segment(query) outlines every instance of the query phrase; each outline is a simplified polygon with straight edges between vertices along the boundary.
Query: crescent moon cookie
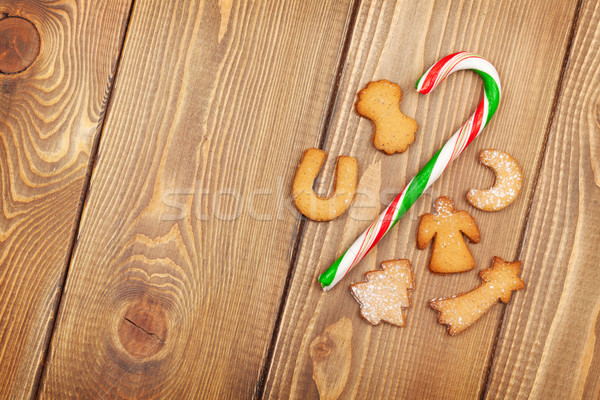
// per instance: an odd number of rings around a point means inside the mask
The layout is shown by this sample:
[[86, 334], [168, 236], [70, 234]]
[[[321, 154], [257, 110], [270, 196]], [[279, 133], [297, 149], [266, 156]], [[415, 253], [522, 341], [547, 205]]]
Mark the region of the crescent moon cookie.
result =
[[521, 188], [522, 182], [522, 175], [520, 167], [512, 157], [508, 154], [499, 150], [491, 149], [485, 149], [480, 152], [479, 158], [481, 163], [494, 171], [496, 177], [494, 186], [486, 190], [471, 189], [467, 192], [466, 197], [467, 201], [472, 205], [477, 208], [484, 211], [498, 211], [503, 209], [512, 203], [517, 196]]

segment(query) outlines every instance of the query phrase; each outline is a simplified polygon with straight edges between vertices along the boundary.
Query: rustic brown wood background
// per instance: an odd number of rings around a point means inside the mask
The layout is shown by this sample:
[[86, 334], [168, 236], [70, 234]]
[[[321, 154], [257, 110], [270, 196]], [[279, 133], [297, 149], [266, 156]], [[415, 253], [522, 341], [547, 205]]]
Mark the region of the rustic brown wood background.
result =
[[[309, 344], [326, 329], [347, 316], [352, 321], [351, 358], [338, 369], [350, 371], [340, 398], [445, 399], [600, 398], [600, 19], [598, 0], [465, 1], [351, 0], [293, 1], [170, 1], [152, 0], [60, 1], [0, 0], [0, 20], [17, 17], [29, 20], [39, 32], [40, 54], [24, 71], [0, 76], [0, 398], [318, 398]], [[458, 73], [427, 97], [411, 89], [417, 77], [442, 56], [461, 49], [479, 53], [495, 64], [502, 78], [503, 101], [491, 124], [351, 274], [333, 291], [324, 294], [315, 279], [375, 217], [382, 205], [377, 196], [359, 195], [347, 213], [333, 222], [319, 223], [300, 218], [290, 200], [291, 181], [302, 152], [309, 147], [322, 148], [330, 155], [316, 186], [321, 194], [332, 189], [335, 155], [355, 155], [359, 165], [359, 190], [390, 200], [472, 112], [481, 94], [481, 82], [474, 73]], [[522, 276], [528, 285], [506, 305], [497, 305], [465, 333], [449, 338], [426, 300], [467, 290], [479, 283], [476, 273], [437, 277], [427, 270], [429, 251], [415, 249], [417, 221], [438, 195], [448, 195], [477, 219], [483, 241], [470, 246], [480, 269], [488, 266], [493, 256], [523, 260]], [[406, 328], [365, 324], [346, 286], [391, 257], [411, 259], [416, 283]], [[355, 95], [368, 81], [386, 78], [403, 87], [402, 111], [419, 121], [416, 141], [405, 154], [388, 156], [371, 146], [371, 123], [354, 112]], [[515, 156], [524, 171], [524, 188], [514, 204], [500, 213], [484, 213], [469, 206], [463, 198], [467, 188], [491, 185], [493, 175], [478, 164], [476, 155], [482, 148], [499, 148]], [[0, 49], [19, 45], [9, 43], [0, 28]], [[0, 53], [0, 72], [7, 58]]]

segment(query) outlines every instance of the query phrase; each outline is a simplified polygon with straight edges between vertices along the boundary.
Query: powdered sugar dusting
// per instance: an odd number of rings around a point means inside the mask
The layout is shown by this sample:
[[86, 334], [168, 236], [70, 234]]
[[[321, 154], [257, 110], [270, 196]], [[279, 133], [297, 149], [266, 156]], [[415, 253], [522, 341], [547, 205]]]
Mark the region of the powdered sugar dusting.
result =
[[477, 244], [480, 240], [480, 234], [475, 220], [465, 211], [455, 209], [453, 201], [446, 197], [442, 196], [435, 201], [433, 214], [424, 214], [421, 218], [417, 232], [417, 247], [423, 250], [432, 239], [433, 241], [433, 249], [429, 266], [432, 272], [443, 274], [463, 272], [474, 268], [475, 262], [465, 242], [463, 234]]
[[441, 196], [437, 199], [434, 205], [434, 210], [435, 214], [440, 215], [449, 215], [454, 211], [455, 207], [455, 206], [452, 200], [446, 197]]
[[413, 290], [413, 280], [409, 260], [399, 260], [387, 261], [382, 264], [382, 270], [366, 272], [367, 281], [354, 284], [350, 287], [352, 293], [361, 306], [361, 314], [363, 318], [373, 325], [376, 325], [383, 321], [400, 326], [404, 326], [405, 318], [403, 309], [409, 307], [410, 303], [408, 295], [408, 290]]
[[479, 158], [482, 164], [492, 169], [496, 175], [496, 180], [494, 186], [487, 190], [471, 189], [467, 192], [466, 198], [473, 206], [485, 211], [495, 211], [503, 209], [513, 202], [521, 189], [522, 181], [522, 176], [520, 168], [514, 159], [506, 153], [499, 150], [491, 149], [486, 149], [481, 151]]

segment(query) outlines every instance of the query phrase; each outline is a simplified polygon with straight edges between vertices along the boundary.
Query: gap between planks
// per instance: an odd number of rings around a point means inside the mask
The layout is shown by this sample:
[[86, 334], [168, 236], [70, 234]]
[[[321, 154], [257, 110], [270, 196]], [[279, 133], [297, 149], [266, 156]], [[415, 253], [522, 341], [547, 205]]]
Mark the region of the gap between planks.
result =
[[46, 370], [48, 359], [49, 350], [51, 346], [56, 326], [57, 317], [61, 308], [64, 290], [68, 278], [73, 256], [78, 240], [83, 211], [89, 190], [91, 178], [96, 161], [100, 142], [103, 134], [106, 118], [112, 102], [112, 94], [119, 71], [124, 50], [124, 45], [127, 39], [129, 32], [129, 28], [136, 0], [131, 0], [131, 2], [125, 23], [124, 31], [121, 42], [114, 70], [108, 82], [103, 103], [103, 108], [100, 114], [100, 122], [97, 128], [95, 136], [93, 140], [87, 168], [84, 179], [83, 188], [80, 196], [75, 225], [72, 234], [65, 271], [58, 288], [59, 292], [49, 332], [46, 339], [46, 343], [42, 357], [41, 367], [35, 378], [33, 396], [39, 399], [39, 392]]
[[[278, 336], [291, 284], [305, 232], [307, 219], [302, 215], [298, 226], [293, 243], [289, 267], [282, 293], [270, 343], [264, 361], [255, 389], [253, 399], [263, 399], [267, 376], [271, 367]], [[361, 4], [361, 0], [354, 0], [351, 6], [346, 31], [343, 36], [342, 46], [337, 67], [324, 113], [322, 128], [319, 134], [318, 148], [323, 150], [329, 134], [339, 90], [351, 43], [357, 19]]]
[[[578, 0], [573, 14], [570, 31], [556, 88], [545, 131], [541, 149], [541, 155], [534, 171], [533, 185], [527, 203], [527, 207], [516, 251], [516, 258], [519, 259], [522, 254], [527, 228], [531, 214], [534, 196], [537, 190], [543, 164], [546, 154], [547, 146], [556, 111], [563, 88], [567, 68], [579, 22], [580, 13], [583, 5], [583, 0]], [[491, 355], [484, 376], [479, 399], [484, 400], [487, 396], [492, 376], [492, 368], [503, 325], [507, 315], [506, 311], [508, 304], [504, 304], [500, 316], [500, 321], [497, 327], [493, 343]]]
[[[543, 139], [540, 158], [534, 170], [533, 187], [527, 201], [528, 205], [516, 250], [517, 258], [521, 255], [531, 211], [534, 196], [536, 192], [543, 162], [545, 158], [548, 140], [558, 104], [564, 84], [564, 79], [572, 49], [582, 7], [583, 0], [578, 0], [572, 19], [571, 26], [557, 85]], [[299, 251], [302, 245], [306, 224], [306, 218], [302, 216], [296, 235], [292, 250], [289, 269], [281, 298], [280, 305], [267, 355], [255, 391], [254, 399], [263, 399], [266, 380], [272, 361], [283, 314], [293, 277]], [[356, 0], [352, 7], [348, 28], [345, 37], [338, 67], [325, 113], [323, 127], [319, 135], [319, 149], [323, 149], [328, 136], [334, 108], [350, 44], [361, 0]], [[505, 304], [500, 315], [500, 321], [496, 330], [490, 359], [486, 367], [485, 377], [480, 390], [480, 400], [484, 400], [487, 395], [490, 381], [492, 377], [492, 367], [504, 321], [507, 315]]]
[[[61, 306], [63, 293], [70, 269], [73, 254], [76, 246], [80, 228], [81, 219], [87, 196], [107, 115], [110, 109], [112, 94], [118, 75], [124, 50], [124, 45], [127, 39], [132, 15], [134, 11], [136, 0], [132, 0], [125, 24], [124, 33], [116, 63], [114, 72], [107, 86], [104, 108], [90, 154], [90, 158], [84, 180], [83, 188], [80, 198], [76, 224], [72, 236], [67, 264], [63, 279], [58, 289], [60, 291], [54, 312], [54, 316], [42, 359], [41, 368], [35, 379], [34, 388], [35, 397], [38, 398], [41, 381], [46, 370], [47, 359], [55, 329], [57, 316]], [[521, 254], [531, 210], [533, 199], [537, 189], [537, 184], [545, 156], [549, 136], [559, 99], [562, 92], [565, 75], [572, 48], [582, 6], [583, 0], [578, 0], [573, 17], [567, 45], [542, 145], [542, 153], [535, 170], [533, 188], [527, 201], [528, 205], [516, 252], [517, 256]], [[263, 399], [266, 380], [272, 361], [279, 331], [298, 256], [303, 240], [307, 221], [305, 217], [301, 217], [292, 248], [289, 268], [281, 297], [280, 304], [267, 354], [255, 390], [254, 399]], [[324, 114], [322, 127], [319, 137], [318, 149], [323, 149], [329, 134], [336, 101], [359, 10], [362, 0], [355, 0], [350, 8], [349, 20], [343, 41], [337, 68]], [[504, 305], [495, 336], [491, 357], [486, 368], [485, 379], [482, 386], [480, 399], [484, 399], [487, 394], [491, 377], [491, 370], [498, 342], [506, 315], [506, 307]]]

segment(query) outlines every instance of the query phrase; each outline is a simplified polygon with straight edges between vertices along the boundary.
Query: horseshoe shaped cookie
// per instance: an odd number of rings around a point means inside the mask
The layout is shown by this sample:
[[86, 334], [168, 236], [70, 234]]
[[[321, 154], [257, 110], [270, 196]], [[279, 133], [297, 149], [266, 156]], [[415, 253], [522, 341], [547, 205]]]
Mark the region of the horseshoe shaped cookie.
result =
[[479, 158], [481, 163], [494, 171], [496, 177], [494, 186], [486, 190], [471, 189], [467, 192], [466, 197], [467, 201], [472, 205], [477, 208], [484, 211], [497, 211], [505, 208], [513, 202], [521, 189], [522, 179], [521, 169], [514, 159], [508, 154], [499, 150], [491, 149], [485, 149], [480, 152]]
[[338, 157], [336, 168], [336, 181], [334, 191], [328, 198], [319, 197], [313, 190], [314, 181], [318, 175], [327, 155], [324, 151], [310, 147], [305, 153], [299, 165], [294, 179], [292, 191], [295, 204], [300, 212], [307, 217], [316, 221], [328, 221], [336, 218], [346, 211], [353, 199], [356, 192], [358, 168], [355, 158], [347, 156]]

